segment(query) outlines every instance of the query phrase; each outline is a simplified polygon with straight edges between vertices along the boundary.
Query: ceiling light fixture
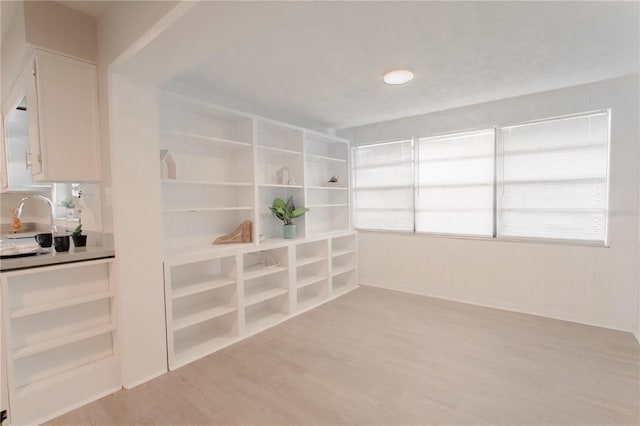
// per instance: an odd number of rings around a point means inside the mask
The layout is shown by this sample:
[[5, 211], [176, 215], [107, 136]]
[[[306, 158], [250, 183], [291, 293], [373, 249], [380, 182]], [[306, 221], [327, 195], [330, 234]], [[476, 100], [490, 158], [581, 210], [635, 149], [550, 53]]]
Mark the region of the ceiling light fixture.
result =
[[397, 70], [393, 70], [386, 72], [383, 76], [383, 80], [386, 84], [393, 85], [399, 85], [407, 83], [415, 77], [412, 71], [400, 69], [395, 69]]

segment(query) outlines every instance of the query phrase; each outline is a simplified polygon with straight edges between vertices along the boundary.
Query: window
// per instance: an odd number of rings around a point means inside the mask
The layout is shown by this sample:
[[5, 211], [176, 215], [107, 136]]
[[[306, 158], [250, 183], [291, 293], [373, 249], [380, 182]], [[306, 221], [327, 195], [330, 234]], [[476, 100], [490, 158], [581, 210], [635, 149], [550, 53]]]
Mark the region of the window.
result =
[[507, 127], [500, 129], [498, 165], [498, 236], [551, 238], [558, 239], [605, 241], [607, 209], [608, 165], [608, 133], [609, 113], [603, 112], [592, 114]]
[[533, 238], [606, 242], [608, 195], [609, 133], [609, 111], [602, 111], [509, 126], [488, 130], [419, 138], [414, 146], [410, 140], [354, 147], [354, 206], [355, 224], [358, 229], [398, 230], [425, 233], [468, 235], [498, 238]]
[[355, 147], [353, 151], [354, 187], [354, 216], [355, 226], [360, 229], [371, 229], [405, 231], [413, 231], [414, 227], [413, 212], [413, 144], [411, 140], [404, 140], [395, 142]]
[[415, 226], [417, 232], [493, 236], [494, 177], [494, 131], [493, 129], [479, 132], [453, 134], [418, 139], [417, 182], [415, 208]]

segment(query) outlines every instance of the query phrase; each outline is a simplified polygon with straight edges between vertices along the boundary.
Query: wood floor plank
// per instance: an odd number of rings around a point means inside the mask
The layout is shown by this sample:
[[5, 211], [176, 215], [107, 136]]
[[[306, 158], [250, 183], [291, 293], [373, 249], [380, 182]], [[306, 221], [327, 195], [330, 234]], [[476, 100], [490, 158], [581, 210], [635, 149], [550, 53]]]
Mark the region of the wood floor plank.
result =
[[496, 310], [364, 286], [345, 296], [131, 390], [123, 390], [53, 420], [50, 425], [125, 425], [144, 424], [167, 425], [257, 425], [280, 424], [331, 425], [353, 424], [388, 425], [640, 425], [640, 348], [631, 334], [528, 315]]

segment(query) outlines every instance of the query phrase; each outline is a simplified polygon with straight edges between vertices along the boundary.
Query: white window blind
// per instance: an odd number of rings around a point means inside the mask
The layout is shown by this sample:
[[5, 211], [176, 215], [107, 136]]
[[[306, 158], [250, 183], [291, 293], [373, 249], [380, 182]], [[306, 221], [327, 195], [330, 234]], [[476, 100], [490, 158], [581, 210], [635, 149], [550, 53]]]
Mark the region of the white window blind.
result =
[[606, 240], [609, 134], [609, 112], [591, 114], [501, 128], [498, 147], [498, 236], [553, 238], [558, 239], [602, 241]]
[[411, 139], [374, 145], [360, 146], [353, 148], [354, 200], [354, 216], [355, 226], [360, 229], [392, 230], [403, 231], [413, 231], [413, 143]]
[[494, 131], [492, 129], [478, 132], [451, 134], [435, 137], [421, 138], [418, 143], [418, 159], [415, 224], [417, 232], [489, 236], [493, 236], [494, 152]]

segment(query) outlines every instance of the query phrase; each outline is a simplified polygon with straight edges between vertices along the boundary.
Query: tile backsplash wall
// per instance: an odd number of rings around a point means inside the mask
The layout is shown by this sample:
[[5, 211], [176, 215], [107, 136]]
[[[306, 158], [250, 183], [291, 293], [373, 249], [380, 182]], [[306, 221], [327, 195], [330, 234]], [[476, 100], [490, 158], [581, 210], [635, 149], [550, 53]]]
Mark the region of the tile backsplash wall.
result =
[[[12, 224], [13, 214], [9, 212], [11, 208], [17, 208], [21, 199], [29, 195], [42, 195], [48, 197], [52, 196], [50, 192], [34, 192], [32, 193], [24, 192], [18, 193], [4, 193], [0, 194], [0, 222], [3, 224]], [[49, 208], [46, 203], [39, 201], [34, 201], [25, 204], [21, 221], [24, 222], [36, 222], [45, 224], [49, 224]]]
[[[71, 231], [78, 225], [78, 218], [82, 219], [83, 230], [88, 231], [102, 232], [102, 209], [99, 183], [89, 183], [75, 184], [65, 183], [63, 184], [53, 184], [52, 191], [38, 192], [4, 193], [0, 194], [0, 214], [2, 229], [10, 228], [14, 217], [10, 212], [10, 208], [16, 208], [22, 198], [34, 194], [46, 196], [54, 202], [56, 224], [60, 232]], [[25, 204], [21, 222], [48, 226], [50, 218], [49, 207], [45, 202], [35, 200]], [[62, 205], [62, 201], [70, 197], [74, 205], [73, 209], [67, 209]]]
[[[65, 227], [61, 229], [73, 230], [77, 225], [80, 218], [82, 222], [83, 230], [88, 231], [102, 231], [102, 210], [100, 184], [94, 183], [85, 183], [77, 184], [66, 183], [62, 184], [54, 184], [53, 196], [56, 207], [56, 221], [59, 227]], [[73, 202], [74, 208], [66, 208], [61, 202], [69, 199]]]

